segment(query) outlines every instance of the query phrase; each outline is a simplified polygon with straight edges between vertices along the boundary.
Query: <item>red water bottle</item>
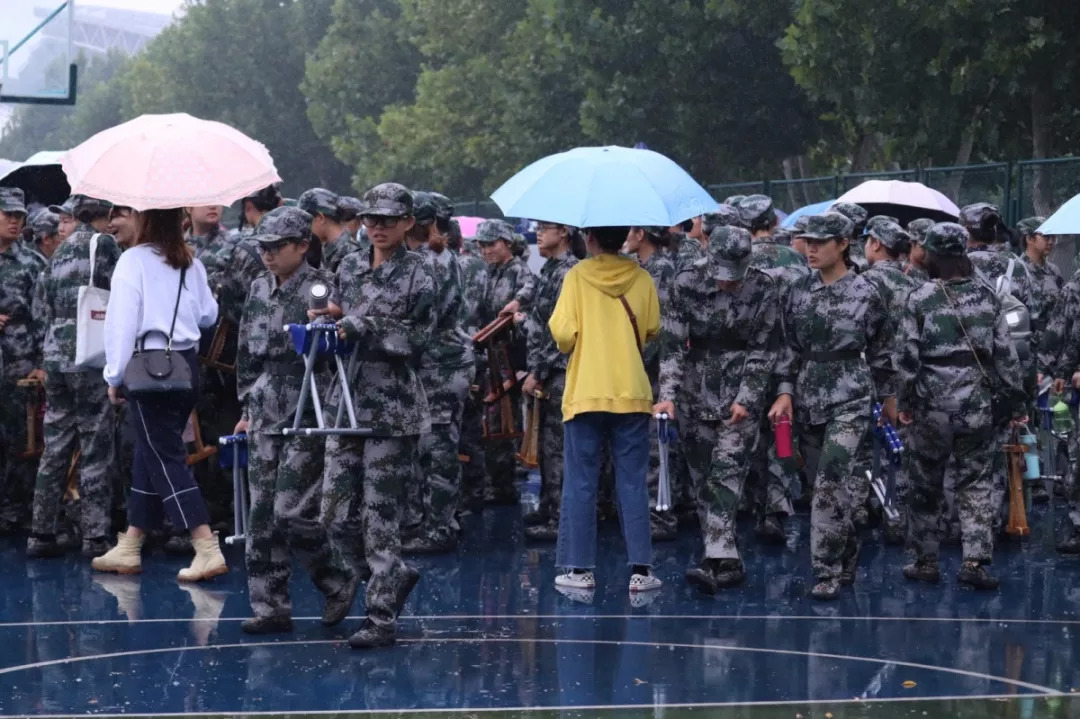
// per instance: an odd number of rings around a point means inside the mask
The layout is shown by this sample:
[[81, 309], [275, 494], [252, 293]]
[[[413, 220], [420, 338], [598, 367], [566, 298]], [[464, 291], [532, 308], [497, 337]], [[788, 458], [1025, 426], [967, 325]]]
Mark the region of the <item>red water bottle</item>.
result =
[[785, 416], [781, 416], [776, 423], [774, 427], [775, 442], [777, 457], [783, 459], [791, 458], [793, 454], [791, 424], [789, 417]]

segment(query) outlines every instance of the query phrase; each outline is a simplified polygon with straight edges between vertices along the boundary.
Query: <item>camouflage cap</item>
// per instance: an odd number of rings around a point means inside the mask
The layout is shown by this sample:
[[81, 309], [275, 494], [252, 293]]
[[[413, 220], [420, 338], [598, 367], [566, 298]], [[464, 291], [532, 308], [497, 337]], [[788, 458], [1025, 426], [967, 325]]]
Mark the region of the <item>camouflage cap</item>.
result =
[[714, 212], [707, 213], [702, 216], [702, 230], [707, 236], [711, 236], [712, 232], [718, 227], [727, 226], [742, 227], [744, 226], [739, 209], [731, 205], [725, 204], [720, 204]]
[[1041, 216], [1035, 216], [1026, 218], [1017, 223], [1016, 229], [1021, 238], [1025, 238], [1030, 236], [1036, 234], [1039, 227], [1046, 222], [1046, 218]]
[[432, 193], [424, 191], [415, 191], [412, 196], [413, 198], [413, 209], [412, 213], [415, 218], [418, 225], [430, 225], [434, 223], [436, 219], [436, 205]]
[[262, 217], [255, 229], [252, 237], [254, 241], [264, 244], [270, 244], [289, 239], [294, 240], [303, 240], [309, 238], [313, 217], [305, 211], [296, 207], [283, 206], [270, 211]]
[[496, 220], [486, 220], [480, 223], [476, 232], [475, 239], [478, 244], [488, 244], [493, 243], [498, 240], [504, 240], [511, 246], [515, 240], [515, 233], [513, 228], [507, 221], [495, 219]]
[[357, 198], [349, 196], [339, 196], [337, 205], [339, 213], [339, 219], [343, 222], [348, 222], [353, 220], [358, 217], [362, 208], [362, 202]]
[[923, 244], [926, 251], [937, 255], [952, 256], [964, 256], [969, 238], [967, 230], [959, 224], [948, 222], [934, 224], [926, 231]]
[[876, 217], [868, 226], [868, 234], [882, 243], [888, 250], [905, 252], [910, 245], [911, 237], [898, 223], [882, 217]]
[[23, 191], [19, 188], [13, 187], [0, 187], [0, 211], [15, 214], [19, 213], [24, 214], [28, 213], [25, 204], [25, 199]]
[[726, 198], [725, 199], [722, 204], [726, 204], [735, 207], [747, 196], [743, 195], [733, 195]]
[[377, 185], [367, 191], [363, 197], [361, 215], [370, 216], [393, 217], [407, 217], [413, 215], [413, 196], [409, 189], [400, 184], [390, 182]]
[[853, 230], [853, 223], [846, 215], [832, 211], [819, 215], [808, 216], [806, 228], [795, 235], [812, 242], [836, 239], [851, 238]]
[[739, 201], [737, 206], [740, 217], [745, 225], [750, 226], [756, 223], [762, 223], [771, 224], [776, 217], [772, 199], [765, 195], [758, 194], [744, 197]]
[[436, 192], [430, 192], [435, 204], [436, 214], [436, 218], [445, 222], [450, 220], [453, 216], [455, 208], [452, 200], [446, 196]]
[[59, 215], [46, 209], [45, 209], [36, 213], [30, 223], [30, 225], [36, 240], [59, 233]]
[[936, 223], [932, 220], [927, 218], [921, 218], [911, 221], [907, 226], [907, 231], [913, 243], [922, 245], [924, 241], [926, 231]]
[[852, 227], [847, 237], [852, 237], [856, 234], [861, 234], [867, 225], [868, 213], [863, 207], [855, 203], [843, 202], [839, 202], [832, 205], [827, 212], [834, 213], [839, 213], [851, 221]]
[[867, 221], [866, 228], [866, 232], [869, 233], [873, 226], [879, 223], [886, 222], [891, 222], [898, 225], [900, 224], [898, 219], [894, 217], [882, 215], [877, 215], [872, 217]]
[[62, 205], [52, 205], [48, 207], [49, 211], [53, 212], [59, 215], [66, 215], [73, 216], [74, 212], [74, 195], [66, 199]]
[[981, 227], [985, 222], [994, 218], [1001, 219], [1001, 213], [997, 206], [987, 203], [976, 203], [962, 207], [959, 217], [958, 224], [968, 229]]
[[808, 225], [809, 219], [809, 215], [802, 215], [795, 220], [792, 226], [794, 237], [799, 237], [801, 232], [805, 231]]
[[789, 246], [791, 245], [792, 235], [792, 231], [789, 229], [776, 229], [772, 234], [772, 242], [779, 245]]
[[336, 218], [339, 213], [339, 195], [323, 188], [311, 188], [301, 194], [297, 202], [297, 207], [313, 217], [317, 214], [322, 214], [331, 218]]
[[70, 199], [72, 206], [72, 215], [77, 217], [84, 213], [90, 213], [96, 216], [107, 215], [112, 209], [114, 205], [110, 202], [102, 199], [94, 198], [84, 195], [73, 195]]
[[711, 233], [708, 246], [709, 271], [712, 278], [721, 281], [737, 281], [744, 278], [751, 259], [752, 239], [749, 231], [742, 228], [727, 226], [721, 226]]

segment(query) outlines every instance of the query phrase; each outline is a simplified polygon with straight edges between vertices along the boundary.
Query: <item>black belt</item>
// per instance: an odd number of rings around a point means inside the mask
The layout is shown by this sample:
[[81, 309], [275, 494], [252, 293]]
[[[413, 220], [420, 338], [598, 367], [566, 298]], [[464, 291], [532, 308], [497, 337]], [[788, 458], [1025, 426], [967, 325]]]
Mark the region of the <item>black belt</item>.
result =
[[858, 350], [838, 350], [834, 351], [804, 351], [801, 356], [803, 361], [811, 361], [819, 363], [824, 363], [844, 361], [857, 360], [861, 358], [862, 352]]
[[707, 351], [720, 352], [727, 352], [744, 351], [748, 349], [748, 343], [743, 339], [736, 337], [726, 337], [696, 338], [690, 337], [690, 352], [703, 352]]
[[927, 366], [944, 367], [977, 367], [987, 364], [987, 359], [970, 352], [960, 352], [955, 354], [938, 357], [927, 357], [921, 358], [922, 363]]

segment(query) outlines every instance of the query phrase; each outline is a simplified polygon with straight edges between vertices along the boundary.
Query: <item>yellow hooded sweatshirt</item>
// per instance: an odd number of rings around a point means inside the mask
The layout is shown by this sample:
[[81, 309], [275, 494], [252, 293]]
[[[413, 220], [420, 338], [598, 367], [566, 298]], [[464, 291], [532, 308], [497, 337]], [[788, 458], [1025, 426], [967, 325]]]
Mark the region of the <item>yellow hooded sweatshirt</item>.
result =
[[602, 254], [578, 263], [566, 275], [558, 301], [549, 322], [549, 328], [560, 351], [570, 355], [562, 404], [564, 423], [578, 414], [589, 412], [630, 413], [651, 413], [653, 405], [651, 387], [634, 336], [630, 319], [619, 297], [624, 295], [636, 318], [642, 345], [657, 335], [660, 323], [660, 312], [657, 292], [651, 277], [632, 257]]

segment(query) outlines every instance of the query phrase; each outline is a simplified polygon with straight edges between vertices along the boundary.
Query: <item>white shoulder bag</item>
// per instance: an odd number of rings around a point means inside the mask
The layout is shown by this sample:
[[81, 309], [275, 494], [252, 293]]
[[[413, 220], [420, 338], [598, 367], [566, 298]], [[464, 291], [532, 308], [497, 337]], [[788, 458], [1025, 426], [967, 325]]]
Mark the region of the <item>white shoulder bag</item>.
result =
[[76, 344], [74, 365], [81, 369], [102, 369], [105, 364], [105, 349], [104, 332], [106, 312], [109, 301], [110, 291], [93, 286], [96, 254], [99, 234], [95, 232], [90, 241], [90, 274], [88, 286], [79, 286], [76, 313]]

